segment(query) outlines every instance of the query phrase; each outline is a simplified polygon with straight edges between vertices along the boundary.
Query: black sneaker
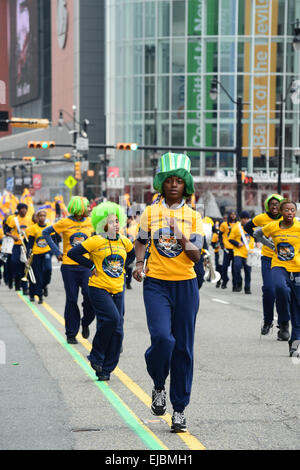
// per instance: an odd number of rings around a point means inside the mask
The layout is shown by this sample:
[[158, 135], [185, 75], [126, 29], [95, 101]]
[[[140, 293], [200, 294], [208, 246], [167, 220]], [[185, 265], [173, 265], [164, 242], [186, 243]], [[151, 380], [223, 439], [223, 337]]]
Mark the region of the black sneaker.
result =
[[96, 376], [97, 374], [98, 381], [108, 381], [110, 380], [110, 376], [109, 374], [101, 373], [97, 373]]
[[67, 343], [70, 344], [78, 344], [78, 342], [75, 337], [67, 337]]
[[289, 353], [290, 357], [300, 357], [300, 347], [299, 349], [300, 344], [300, 340], [292, 340], [294, 341], [289, 341]]
[[252, 294], [252, 293], [250, 289], [251, 288], [247, 289], [245, 287], [245, 294]]
[[43, 297], [39, 297], [38, 305], [39, 304], [43, 304]]
[[226, 289], [227, 287], [226, 283], [222, 283], [221, 286], [222, 289]]
[[288, 341], [290, 336], [289, 331], [289, 322], [281, 322], [283, 323], [279, 324], [279, 330], [277, 335], [277, 339], [280, 341]]
[[98, 377], [99, 374], [100, 376], [102, 372], [102, 366], [98, 364], [94, 363], [92, 363], [90, 364], [92, 368], [96, 371]]
[[159, 416], [163, 416], [166, 412], [166, 391], [164, 390], [153, 389], [152, 392], [152, 400], [151, 411], [154, 415]]
[[44, 297], [48, 297], [48, 289], [46, 286], [43, 290], [43, 293]]
[[221, 281], [219, 280], [216, 284], [216, 288], [219, 288], [221, 285]]
[[85, 340], [86, 339], [89, 337], [90, 333], [89, 327], [87, 326], [82, 326], [82, 336]]
[[171, 431], [174, 432], [186, 432], [187, 428], [186, 427], [186, 420], [184, 414], [184, 412], [178, 412], [174, 411], [172, 416], [172, 420]]
[[34, 296], [30, 296], [30, 301], [33, 302], [35, 301], [35, 297]]
[[265, 321], [261, 329], [261, 335], [268, 335], [270, 331], [273, 326], [273, 324], [267, 323]]

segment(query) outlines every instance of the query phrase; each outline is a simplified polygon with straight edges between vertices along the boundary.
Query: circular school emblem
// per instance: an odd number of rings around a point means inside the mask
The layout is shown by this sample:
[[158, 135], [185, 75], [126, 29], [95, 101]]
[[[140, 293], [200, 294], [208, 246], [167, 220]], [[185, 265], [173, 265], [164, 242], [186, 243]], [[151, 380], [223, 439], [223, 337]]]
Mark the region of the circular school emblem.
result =
[[277, 255], [279, 260], [284, 261], [289, 261], [293, 259], [295, 255], [294, 248], [293, 246], [288, 243], [282, 242], [277, 245]]
[[168, 228], [163, 228], [155, 232], [153, 237], [155, 246], [159, 254], [165, 257], [169, 258], [173, 258], [178, 256], [182, 252], [182, 248], [178, 242], [173, 232]]
[[70, 243], [72, 247], [76, 246], [80, 244], [89, 237], [86, 234], [79, 232], [75, 233], [70, 237]]
[[38, 237], [36, 240], [36, 245], [40, 248], [46, 248], [48, 244], [47, 243], [47, 242], [44, 237]]
[[119, 255], [110, 255], [105, 258], [104, 259], [102, 265], [103, 270], [107, 275], [111, 277], [116, 278], [121, 276], [123, 272], [124, 263], [124, 259]]

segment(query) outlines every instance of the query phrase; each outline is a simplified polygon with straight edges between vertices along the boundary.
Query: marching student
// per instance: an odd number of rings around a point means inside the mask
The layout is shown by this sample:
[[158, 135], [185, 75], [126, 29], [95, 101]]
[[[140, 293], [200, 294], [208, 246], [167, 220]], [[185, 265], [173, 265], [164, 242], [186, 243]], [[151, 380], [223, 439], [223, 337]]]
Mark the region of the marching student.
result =
[[33, 270], [36, 282], [35, 285], [30, 279], [29, 288], [30, 299], [33, 303], [35, 294], [39, 297], [39, 304], [43, 304], [43, 296], [48, 297], [48, 285], [50, 284], [52, 271], [51, 249], [42, 233], [45, 228], [49, 226], [46, 222], [47, 215], [46, 210], [40, 209], [35, 213], [36, 223], [26, 229], [26, 234], [28, 238], [27, 253], [27, 258], [29, 261]]
[[[77, 344], [76, 336], [82, 323], [82, 336], [87, 339], [89, 335], [89, 326], [95, 317], [90, 301], [88, 291], [88, 282], [90, 275], [90, 270], [84, 266], [80, 266], [67, 255], [70, 248], [79, 244], [91, 236], [93, 232], [93, 228], [89, 217], [87, 217], [88, 211], [89, 201], [85, 198], [78, 196], [73, 196], [69, 202], [68, 209], [70, 216], [61, 219], [44, 229], [42, 233], [51, 249], [59, 261], [62, 261], [61, 269], [66, 295], [66, 300], [64, 313], [67, 342], [70, 344]], [[61, 253], [58, 246], [53, 241], [51, 236], [54, 231], [54, 234], [61, 235], [63, 243], [63, 253]], [[78, 306], [78, 302], [79, 288], [81, 288], [83, 299], [83, 316], [81, 320], [80, 316], [80, 310]]]
[[220, 241], [221, 247], [223, 250], [223, 254], [222, 273], [221, 277], [222, 281], [221, 288], [226, 289], [229, 278], [228, 277], [228, 269], [231, 263], [232, 271], [232, 280], [233, 278], [233, 245], [229, 241], [230, 232], [237, 219], [236, 213], [233, 211], [231, 211], [226, 218], [228, 220], [222, 222], [219, 229]]
[[[261, 271], [263, 283], [262, 290], [263, 316], [263, 325], [261, 329], [261, 334], [266, 335], [269, 333], [273, 325], [274, 315], [275, 293], [271, 270], [271, 266], [274, 250], [265, 245], [263, 245], [261, 253]], [[257, 215], [245, 225], [244, 229], [250, 236], [254, 237], [254, 231], [259, 227], [263, 227], [272, 222], [283, 218], [279, 210], [279, 205], [283, 198], [280, 194], [272, 194], [264, 201], [265, 212]], [[287, 310], [283, 310], [280, 315], [278, 312], [278, 340], [288, 341], [289, 337], [289, 322], [290, 318]]]
[[[137, 262], [132, 276], [140, 283], [146, 274], [143, 286], [144, 298], [148, 327], [152, 343], [145, 353], [147, 370], [153, 381], [151, 412], [156, 415], [163, 415], [166, 411], [166, 399], [165, 382], [170, 372], [170, 398], [173, 408], [171, 432], [186, 432], [186, 422], [184, 411], [190, 400], [193, 374], [193, 351], [196, 315], [199, 307], [199, 294], [194, 264], [199, 261], [203, 243], [204, 233], [200, 214], [186, 204], [185, 198], [194, 193], [194, 183], [190, 171], [191, 163], [189, 158], [183, 154], [166, 153], [160, 158], [159, 171], [155, 177], [153, 186], [163, 197], [158, 203], [147, 207], [141, 217], [140, 231], [135, 246]], [[149, 260], [144, 274], [144, 257]], [[150, 256], [147, 258], [150, 241]]]
[[23, 289], [23, 294], [27, 296], [28, 290], [28, 283], [21, 280], [24, 275], [25, 263], [24, 255], [26, 255], [23, 248], [25, 243], [25, 232], [26, 228], [33, 224], [31, 217], [27, 215], [28, 210], [28, 206], [22, 202], [17, 205], [17, 214], [12, 215], [7, 218], [4, 228], [5, 234], [14, 239], [14, 247], [11, 256], [8, 260], [8, 284], [11, 289], [15, 279], [15, 290], [19, 290]]
[[[120, 228], [126, 224], [126, 216], [122, 207], [115, 203], [107, 201], [102, 203], [93, 209], [91, 215], [92, 223], [96, 234], [70, 250], [67, 256], [90, 271], [91, 275], [89, 282], [89, 294], [97, 319], [96, 333], [92, 343], [92, 349], [88, 357], [92, 367], [96, 372], [98, 380], [109, 380], [111, 372], [115, 369], [118, 363], [122, 346], [124, 317], [124, 278], [126, 264], [134, 261], [135, 256], [132, 242], [126, 237], [120, 234]], [[89, 258], [84, 257], [88, 254]]]
[[[211, 245], [214, 251], [215, 259], [215, 263], [216, 271], [220, 273], [220, 277], [222, 274], [222, 266], [220, 263], [220, 252], [221, 248], [220, 243], [220, 221], [216, 218], [212, 231]], [[221, 278], [216, 284], [216, 288], [219, 288], [221, 285]]]
[[289, 342], [289, 350], [290, 356], [299, 356], [300, 352], [299, 348], [300, 342], [300, 222], [295, 218], [297, 209], [296, 203], [288, 199], [283, 199], [280, 203], [279, 209], [283, 219], [274, 221], [255, 231], [254, 234], [255, 239], [271, 247], [273, 246], [267, 238], [272, 237], [274, 251], [272, 259], [272, 277], [275, 289], [276, 307], [279, 315], [283, 315], [286, 310], [290, 315], [292, 328], [291, 335]]
[[240, 222], [238, 222], [232, 227], [230, 235], [229, 242], [234, 246], [233, 251], [233, 257], [234, 255], [233, 264], [233, 292], [240, 292], [242, 289], [242, 278], [241, 273], [242, 267], [244, 270], [244, 290], [245, 294], [251, 294], [251, 272], [252, 268], [247, 263], [248, 254], [249, 250], [254, 248], [255, 244], [253, 239], [245, 232], [244, 227], [249, 219], [249, 213], [246, 211], [242, 211], [240, 215]]

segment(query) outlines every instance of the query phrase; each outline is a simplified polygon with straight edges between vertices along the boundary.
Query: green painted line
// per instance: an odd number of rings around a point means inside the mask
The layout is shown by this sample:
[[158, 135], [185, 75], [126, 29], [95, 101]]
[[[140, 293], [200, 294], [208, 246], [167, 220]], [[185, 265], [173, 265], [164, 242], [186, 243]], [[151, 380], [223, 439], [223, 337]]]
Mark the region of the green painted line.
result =
[[104, 382], [95, 381], [95, 372], [85, 360], [81, 354], [72, 346], [67, 343], [64, 338], [32, 302], [27, 297], [20, 293], [18, 293], [19, 297], [23, 300], [43, 324], [55, 338], [68, 352], [73, 358], [94, 382], [125, 422], [137, 435], [146, 445], [151, 450], [163, 450], [167, 449], [151, 431], [144, 427], [134, 415], [133, 413], [111, 388]]

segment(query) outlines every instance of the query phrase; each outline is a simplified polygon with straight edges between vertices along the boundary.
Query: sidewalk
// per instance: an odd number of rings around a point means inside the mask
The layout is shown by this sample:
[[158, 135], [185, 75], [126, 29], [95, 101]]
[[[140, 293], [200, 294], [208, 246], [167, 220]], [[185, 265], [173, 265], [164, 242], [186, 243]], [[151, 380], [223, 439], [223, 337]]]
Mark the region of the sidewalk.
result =
[[31, 343], [20, 331], [8, 312], [0, 303], [0, 450], [25, 450], [72, 449], [72, 438], [68, 423], [68, 411], [64, 405], [62, 397], [54, 379], [49, 374]]

